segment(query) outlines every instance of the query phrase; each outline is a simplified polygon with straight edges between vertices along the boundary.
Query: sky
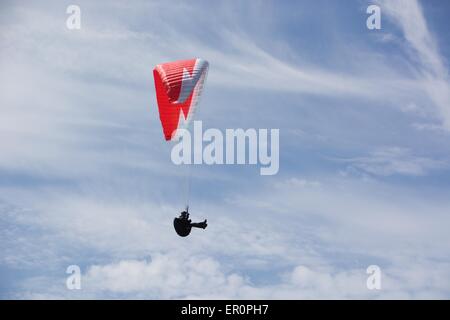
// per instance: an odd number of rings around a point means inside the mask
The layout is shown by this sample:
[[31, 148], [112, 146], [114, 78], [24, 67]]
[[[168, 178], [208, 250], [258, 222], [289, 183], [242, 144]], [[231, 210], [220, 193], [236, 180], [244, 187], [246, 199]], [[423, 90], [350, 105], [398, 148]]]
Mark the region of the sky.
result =
[[[450, 2], [434, 0], [356, 1], [175, 1], [76, 1], [5, 1], [0, 2], [0, 299], [450, 299], [450, 137], [449, 24]], [[261, 176], [256, 165], [195, 165], [191, 170], [190, 212], [193, 220], [209, 219], [207, 230], [194, 230], [188, 238], [177, 237], [171, 222], [183, 207], [183, 184], [187, 168], [170, 162], [171, 145], [164, 140], [156, 104], [152, 70], [158, 63], [201, 56], [211, 65], [196, 117], [207, 128], [271, 128], [280, 129], [280, 169], [277, 175]], [[66, 8], [73, 3], [81, 8], [81, 30], [68, 30]], [[381, 8], [381, 30], [368, 30], [366, 7], [374, 4]], [[81, 290], [69, 290], [66, 285], [69, 265], [81, 267]], [[366, 285], [368, 266], [377, 265], [381, 271], [381, 289], [369, 290]]]

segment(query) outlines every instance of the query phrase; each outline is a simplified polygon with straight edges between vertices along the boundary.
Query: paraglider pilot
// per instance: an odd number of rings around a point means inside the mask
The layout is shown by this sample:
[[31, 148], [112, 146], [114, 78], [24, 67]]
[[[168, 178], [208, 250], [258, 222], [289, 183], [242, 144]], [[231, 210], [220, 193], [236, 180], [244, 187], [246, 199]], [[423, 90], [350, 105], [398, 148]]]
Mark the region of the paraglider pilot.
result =
[[174, 219], [174, 227], [178, 235], [182, 237], [185, 237], [189, 235], [192, 227], [205, 229], [207, 226], [207, 222], [206, 218], [203, 222], [197, 223], [192, 223], [190, 219], [189, 218], [188, 208], [187, 206], [186, 210], [181, 212], [180, 216]]

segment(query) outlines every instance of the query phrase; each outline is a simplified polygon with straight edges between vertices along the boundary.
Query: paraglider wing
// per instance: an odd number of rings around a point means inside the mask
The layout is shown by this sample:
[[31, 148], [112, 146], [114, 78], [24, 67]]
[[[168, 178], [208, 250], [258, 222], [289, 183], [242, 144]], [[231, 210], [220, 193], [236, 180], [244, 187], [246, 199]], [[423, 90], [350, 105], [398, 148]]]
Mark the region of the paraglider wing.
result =
[[208, 62], [198, 58], [188, 60], [184, 60], [166, 63], [157, 65], [153, 71], [159, 113], [165, 139], [169, 141], [178, 139], [177, 130], [188, 126], [193, 117], [199, 98], [202, 92], [208, 69]]

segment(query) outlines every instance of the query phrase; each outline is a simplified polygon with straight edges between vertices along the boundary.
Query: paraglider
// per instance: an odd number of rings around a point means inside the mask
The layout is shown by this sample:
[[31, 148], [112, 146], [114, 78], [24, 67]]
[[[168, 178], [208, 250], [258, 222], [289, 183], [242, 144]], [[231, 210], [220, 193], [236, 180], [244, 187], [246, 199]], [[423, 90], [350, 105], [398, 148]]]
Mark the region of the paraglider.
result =
[[[157, 103], [165, 141], [176, 141], [179, 137], [179, 129], [187, 129], [189, 124], [192, 120], [205, 82], [209, 66], [208, 62], [202, 59], [196, 58], [188, 60], [183, 60], [159, 64], [155, 67], [153, 71], [156, 93]], [[192, 223], [189, 218], [188, 207], [189, 188], [188, 187], [186, 199], [186, 210], [181, 212], [180, 216], [174, 219], [174, 228], [178, 235], [185, 237], [190, 233], [192, 227], [205, 229], [207, 225], [206, 221], [199, 223]], [[188, 180], [187, 186], [190, 185]]]
[[182, 237], [185, 237], [189, 235], [192, 227], [200, 228], [205, 229], [207, 226], [207, 222], [206, 218], [203, 222], [197, 223], [192, 223], [190, 219], [189, 218], [188, 208], [186, 208], [186, 210], [181, 212], [180, 216], [174, 219], [174, 227], [178, 235]]

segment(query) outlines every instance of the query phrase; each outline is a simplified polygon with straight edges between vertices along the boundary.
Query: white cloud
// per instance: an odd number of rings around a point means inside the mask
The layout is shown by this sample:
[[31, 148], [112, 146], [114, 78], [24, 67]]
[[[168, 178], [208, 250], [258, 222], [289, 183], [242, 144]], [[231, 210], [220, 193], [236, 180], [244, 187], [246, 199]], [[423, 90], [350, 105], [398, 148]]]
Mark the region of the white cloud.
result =
[[370, 153], [370, 156], [366, 157], [360, 157], [344, 160], [342, 161], [351, 163], [348, 169], [352, 170], [357, 169], [369, 174], [383, 176], [399, 175], [416, 176], [422, 176], [427, 174], [433, 170], [442, 169], [448, 166], [448, 162], [441, 160], [436, 160], [432, 158], [417, 156], [413, 155], [409, 149], [397, 147], [386, 147], [384, 148], [380, 148]]
[[[369, 290], [366, 285], [367, 275], [365, 267], [357, 268], [346, 271], [338, 271], [328, 267], [314, 270], [304, 265], [299, 265], [279, 275], [279, 281], [274, 284], [256, 284], [250, 279], [239, 274], [226, 271], [223, 265], [213, 258], [205, 256], [192, 256], [169, 254], [155, 254], [151, 260], [125, 260], [105, 265], [91, 265], [81, 276], [81, 290], [71, 291], [56, 285], [46, 290], [42, 287], [44, 283], [49, 283], [48, 279], [42, 284], [43, 278], [28, 279], [28, 285], [33, 284], [33, 288], [20, 297], [35, 299], [47, 298], [56, 299], [107, 297], [117, 298], [152, 299], [156, 298], [169, 299], [256, 299], [321, 299], [380, 298], [403, 299], [443, 298], [447, 289], [449, 272], [448, 264], [433, 265], [437, 269], [430, 271], [431, 265], [420, 265], [416, 263], [404, 268], [381, 268], [381, 290]], [[64, 279], [53, 281], [62, 284]]]
[[[197, 217], [206, 216], [211, 223], [206, 230], [194, 230], [188, 240], [177, 237], [172, 229], [171, 220], [177, 208], [167, 208], [149, 203], [112, 200], [104, 201], [95, 197], [56, 196], [49, 193], [40, 193], [41, 201], [20, 195], [11, 199], [28, 199], [38, 211], [23, 211], [4, 208], [2, 216], [10, 226], [2, 242], [2, 264], [16, 269], [27, 262], [35, 270], [50, 269], [50, 276], [31, 277], [20, 284], [20, 298], [98, 298], [113, 297], [136, 298], [335, 298], [396, 298], [443, 297], [448, 296], [448, 228], [448, 201], [436, 195], [422, 199], [409, 190], [373, 182], [310, 180], [302, 178], [291, 178], [277, 183], [275, 189], [268, 185], [261, 190], [242, 195], [223, 204], [223, 210], [212, 203], [193, 214]], [[83, 264], [83, 290], [75, 292], [64, 289], [64, 270], [70, 264]], [[379, 292], [368, 291], [365, 286], [367, 265], [378, 263], [384, 272], [383, 290]], [[258, 273], [266, 274], [263, 281], [257, 277]], [[242, 215], [251, 210], [258, 215]]]
[[184, 298], [235, 299], [244, 299], [250, 297], [254, 297], [259, 299], [268, 298], [276, 299], [285, 298], [291, 299], [320, 297], [324, 298], [343, 297], [359, 294], [370, 295], [365, 286], [365, 270], [354, 270], [346, 272], [331, 274], [326, 271], [314, 271], [304, 266], [298, 266], [280, 275], [280, 282], [273, 285], [256, 285], [249, 279], [235, 273], [225, 271], [222, 264], [210, 257], [162, 255], [156, 255], [152, 262], [142, 261], [123, 261], [110, 265], [90, 267], [83, 278], [89, 291], [91, 286], [114, 293], [132, 292], [140, 297]]
[[405, 38], [412, 49], [412, 57], [418, 64], [417, 68], [421, 75], [419, 80], [422, 84], [432, 101], [439, 111], [440, 115], [443, 120], [444, 127], [450, 130], [450, 87], [448, 75], [448, 71], [444, 57], [440, 54], [437, 42], [428, 27], [421, 6], [417, 0], [401, 0], [397, 1], [379, 1], [382, 7], [383, 13], [386, 12], [391, 19], [400, 26]]

